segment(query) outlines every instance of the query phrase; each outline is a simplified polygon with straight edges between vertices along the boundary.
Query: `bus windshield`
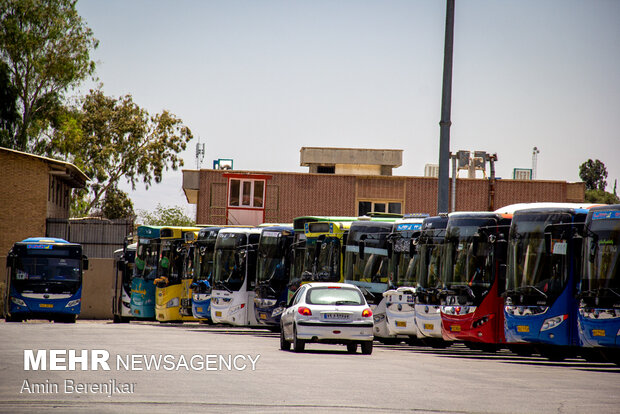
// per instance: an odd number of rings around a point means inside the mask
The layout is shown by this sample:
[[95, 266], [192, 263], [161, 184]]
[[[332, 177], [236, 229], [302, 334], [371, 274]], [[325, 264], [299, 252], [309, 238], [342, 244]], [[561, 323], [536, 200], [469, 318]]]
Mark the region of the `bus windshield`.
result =
[[160, 244], [158, 239], [140, 239], [137, 248], [135, 260], [134, 277], [143, 278], [147, 280], [154, 280], [157, 276], [157, 270], [159, 258]]
[[81, 260], [72, 258], [68, 258], [27, 256], [21, 256], [17, 259], [12, 276], [12, 286], [20, 293], [43, 293], [74, 294], [78, 289], [81, 283]]
[[323, 281], [333, 281], [335, 282], [340, 281], [340, 267], [341, 247], [340, 240], [335, 237], [326, 237], [321, 243], [316, 264], [316, 280]]
[[471, 299], [480, 298], [480, 294], [488, 291], [493, 281], [493, 274], [490, 259], [490, 247], [486, 237], [481, 236], [481, 227], [490, 224], [490, 219], [475, 219], [455, 220], [456, 224], [451, 222], [446, 233], [445, 256], [444, 254], [445, 264], [442, 268], [442, 279], [447, 289], [461, 289], [467, 291]]
[[196, 245], [195, 252], [195, 265], [196, 267], [194, 277], [194, 281], [202, 280], [211, 282], [214, 265], [214, 259], [215, 239], [211, 240], [207, 240], [204, 244], [201, 243]]
[[170, 284], [176, 284], [180, 283], [183, 271], [184, 259], [184, 255], [183, 240], [178, 240], [162, 240], [161, 245], [161, 259], [159, 260], [158, 273], [158, 277], [167, 277]]
[[259, 243], [258, 252], [257, 273], [258, 283], [278, 280], [279, 281], [284, 281], [286, 277], [285, 266], [285, 254], [281, 237], [274, 236], [266, 237], [264, 233]]
[[239, 291], [244, 283], [245, 277], [246, 255], [245, 247], [237, 247], [247, 245], [247, 237], [243, 234], [219, 233], [217, 241], [214, 262], [215, 270], [213, 282], [215, 287], [223, 287], [231, 291]]
[[416, 255], [419, 257], [419, 286], [426, 289], [430, 289], [440, 287], [441, 282], [439, 273], [440, 269], [440, 265], [443, 248], [443, 244], [420, 244], [418, 247], [418, 251]]
[[[554, 225], [562, 223], [570, 223], [572, 217], [568, 214], [556, 213], [548, 214], [530, 214], [516, 215], [513, 219], [508, 249], [508, 259], [507, 290], [522, 293], [547, 300], [547, 303], [552, 303], [561, 293], [565, 287], [568, 275], [567, 268], [567, 240], [558, 232], [553, 230]], [[545, 241], [545, 231], [554, 233], [551, 237], [551, 245], [547, 247]]]
[[583, 263], [582, 284], [581, 289], [584, 291], [599, 290], [599, 293], [606, 296], [616, 296], [620, 299], [620, 217], [609, 219], [593, 219], [587, 231], [587, 236], [584, 241], [585, 253]]

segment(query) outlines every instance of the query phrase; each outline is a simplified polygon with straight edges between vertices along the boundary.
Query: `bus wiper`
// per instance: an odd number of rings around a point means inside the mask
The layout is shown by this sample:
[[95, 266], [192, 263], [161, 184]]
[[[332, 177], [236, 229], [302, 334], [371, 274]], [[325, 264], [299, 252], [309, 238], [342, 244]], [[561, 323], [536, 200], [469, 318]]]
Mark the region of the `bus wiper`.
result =
[[542, 291], [536, 287], [531, 285], [524, 285], [526, 286], [521, 286], [516, 289], [516, 293], [519, 293], [523, 291], [532, 290], [534, 291], [545, 298], [545, 299], [548, 297], [547, 294]]
[[216, 282], [215, 282], [214, 286], [217, 290], [218, 289], [222, 288], [230, 293], [232, 293], [232, 290], [227, 287], [224, 282], [220, 281]]
[[465, 291], [472, 299], [476, 299], [476, 296], [471, 288], [467, 285], [464, 285], [460, 284], [458, 285], [452, 285], [448, 288], [451, 290], [455, 290], [459, 292]]

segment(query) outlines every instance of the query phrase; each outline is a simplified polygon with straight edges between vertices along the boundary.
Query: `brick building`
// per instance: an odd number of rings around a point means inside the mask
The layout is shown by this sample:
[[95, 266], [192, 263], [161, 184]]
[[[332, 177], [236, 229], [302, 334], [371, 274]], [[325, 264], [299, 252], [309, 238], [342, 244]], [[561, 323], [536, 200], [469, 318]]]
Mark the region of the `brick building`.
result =
[[[327, 162], [314, 159], [309, 164], [302, 147], [302, 165], [308, 165], [311, 171], [326, 171], [326, 173], [304, 173], [215, 170], [183, 170], [183, 186], [188, 202], [197, 205], [196, 222], [214, 224], [257, 224], [265, 222], [292, 222], [294, 217], [306, 215], [355, 216], [371, 211], [402, 213], [437, 213], [437, 177], [421, 177], [391, 176], [391, 168], [400, 165], [397, 154], [384, 152], [393, 150], [366, 150], [334, 149], [346, 156], [348, 167], [344, 167], [330, 155], [324, 158]], [[491, 198], [495, 208], [522, 202], [583, 202], [585, 195], [585, 183], [570, 183], [563, 181], [545, 181], [495, 180], [493, 196], [490, 197], [490, 179], [468, 179], [458, 178], [456, 186], [456, 211], [488, 211]], [[351, 151], [382, 151], [384, 155], [372, 160], [368, 154], [358, 154], [357, 158]], [[356, 161], [363, 158], [368, 163], [380, 166], [374, 176], [367, 173], [373, 169]], [[354, 172], [347, 174], [338, 174], [337, 170]]]
[[15, 242], [28, 237], [46, 235], [46, 222], [48, 218], [69, 218], [71, 189], [84, 187], [88, 177], [73, 164], [0, 147], [0, 255], [5, 255]]

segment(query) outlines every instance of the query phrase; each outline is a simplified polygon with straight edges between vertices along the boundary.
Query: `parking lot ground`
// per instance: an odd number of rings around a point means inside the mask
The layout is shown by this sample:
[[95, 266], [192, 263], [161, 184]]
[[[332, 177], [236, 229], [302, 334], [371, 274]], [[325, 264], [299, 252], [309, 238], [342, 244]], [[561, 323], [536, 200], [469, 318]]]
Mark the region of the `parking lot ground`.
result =
[[[590, 363], [576, 359], [558, 363], [535, 357], [520, 357], [505, 351], [489, 354], [471, 350], [460, 344], [441, 350], [407, 345], [386, 346], [376, 342], [372, 355], [348, 354], [345, 346], [309, 344], [306, 352], [299, 354], [279, 350], [279, 335], [266, 330], [204, 325], [196, 323], [164, 324], [153, 322], [132, 322], [128, 324], [114, 324], [109, 321], [79, 321], [75, 324], [58, 324], [41, 321], [24, 323], [0, 323], [0, 411], [9, 413], [42, 411], [67, 412], [152, 412], [190, 411], [271, 413], [276, 412], [345, 412], [482, 413], [616, 413], [620, 402], [620, 368], [612, 364]], [[109, 370], [103, 370], [103, 364], [82, 366], [79, 360], [72, 371], [69, 365], [69, 350], [75, 350], [77, 356], [94, 356], [91, 352], [82, 355], [82, 350], [95, 351], [95, 356], [107, 353]], [[30, 349], [35, 356], [41, 350], [46, 357], [46, 369], [33, 370], [35, 361], [25, 357]], [[52, 361], [54, 350], [58, 350], [56, 361]]]

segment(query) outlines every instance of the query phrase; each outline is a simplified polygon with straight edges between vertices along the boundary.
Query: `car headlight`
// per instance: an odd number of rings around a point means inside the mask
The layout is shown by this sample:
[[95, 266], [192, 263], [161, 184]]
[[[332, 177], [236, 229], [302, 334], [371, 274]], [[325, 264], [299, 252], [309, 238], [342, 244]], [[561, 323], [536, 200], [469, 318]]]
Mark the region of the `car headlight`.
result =
[[26, 307], [26, 303], [22, 300], [18, 298], [12, 297], [11, 296], [11, 301], [15, 304], [19, 306]]
[[283, 312], [285, 308], [281, 307], [277, 307], [279, 308], [275, 308], [272, 313], [272, 317], [275, 317], [283, 313]]
[[80, 303], [81, 299], [70, 300], [66, 305], [66, 307], [72, 307], [76, 306]]
[[373, 317], [375, 323], [379, 323], [385, 319], [386, 315], [384, 314], [375, 314]]
[[541, 331], [544, 331], [555, 328], [568, 318], [568, 315], [560, 315], [555, 317], [551, 318], [545, 320], [541, 328]]
[[166, 303], [166, 308], [176, 307], [179, 306], [179, 299], [180, 298], [177, 297], [173, 298]]

